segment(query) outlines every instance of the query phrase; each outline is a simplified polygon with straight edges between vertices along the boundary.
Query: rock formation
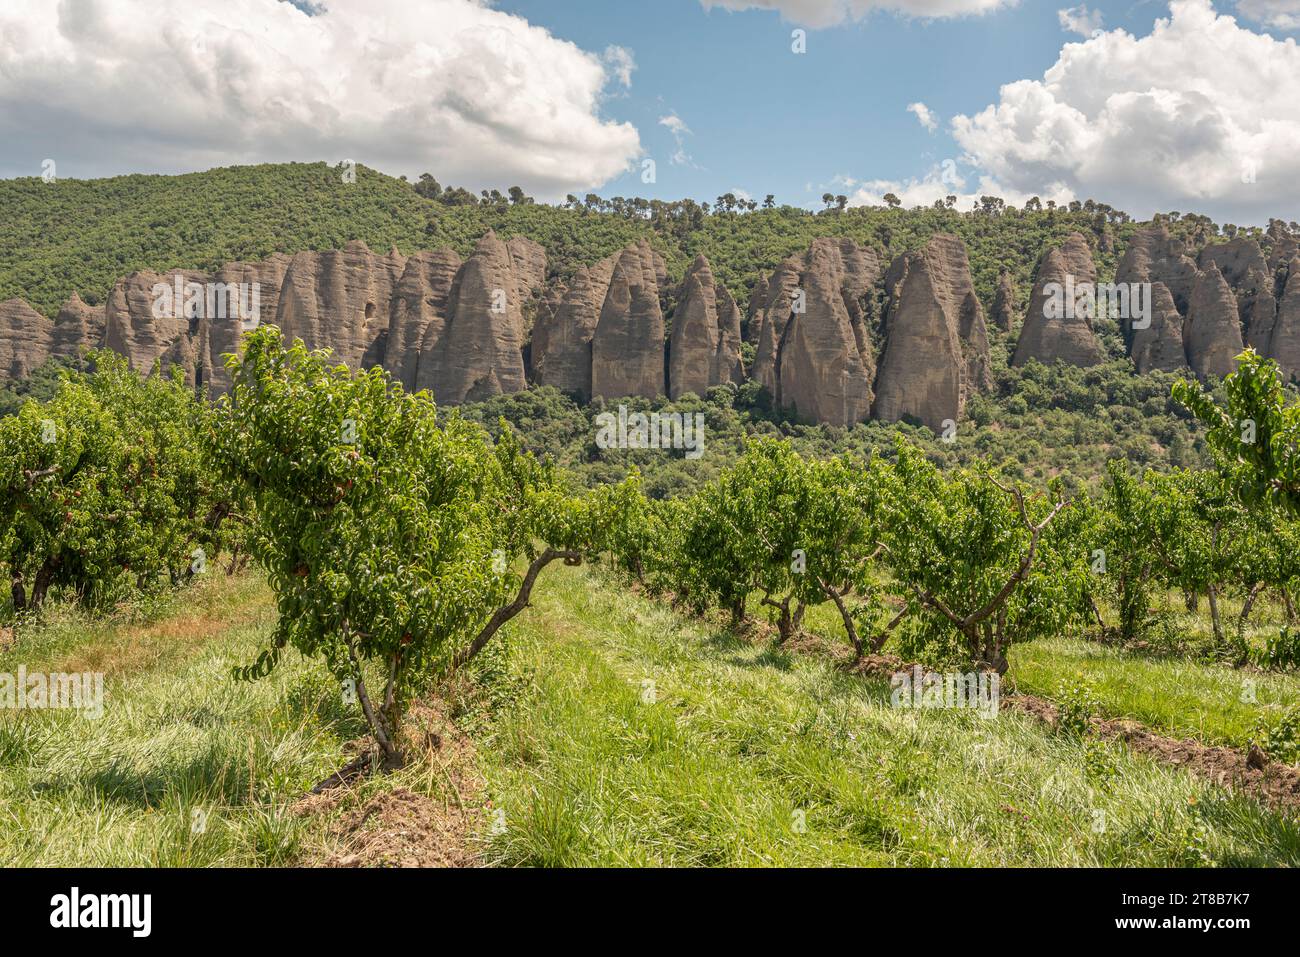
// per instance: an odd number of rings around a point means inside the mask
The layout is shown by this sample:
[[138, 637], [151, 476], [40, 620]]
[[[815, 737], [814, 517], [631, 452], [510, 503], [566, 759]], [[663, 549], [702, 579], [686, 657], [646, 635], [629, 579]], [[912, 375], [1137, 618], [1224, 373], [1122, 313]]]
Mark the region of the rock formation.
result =
[[609, 257], [593, 265], [580, 267], [567, 285], [556, 289], [553, 303], [542, 311], [534, 328], [532, 340], [532, 364], [537, 384], [551, 386], [586, 399], [592, 395], [592, 353], [591, 344], [618, 257]]
[[[525, 342], [524, 304], [536, 294], [544, 268], [544, 257], [532, 243], [509, 245], [489, 230], [457, 273], [448, 292], [445, 323], [430, 321], [424, 329], [415, 379], [416, 389], [429, 389], [438, 403], [456, 405], [520, 391], [526, 387], [523, 353]], [[535, 261], [540, 255], [543, 264], [538, 269]]]
[[1300, 374], [1300, 254], [1287, 265], [1283, 290], [1278, 302], [1276, 323], [1271, 337], [1268, 356], [1276, 360], [1285, 374], [1294, 377]]
[[54, 322], [50, 354], [59, 358], [74, 359], [87, 349], [98, 348], [102, 345], [104, 334], [104, 317], [102, 308], [98, 309], [85, 303], [75, 291], [73, 296], [62, 306]]
[[[847, 426], [866, 419], [871, 407], [874, 363], [870, 350], [863, 354], [846, 299], [852, 281], [843, 256], [831, 243], [813, 243], [802, 280], [803, 308], [794, 312], [787, 321], [779, 350], [779, 392], [781, 404], [795, 413], [801, 420]], [[865, 268], [860, 261], [853, 268]]]
[[0, 304], [0, 381], [10, 381], [28, 376], [50, 357], [53, 340], [53, 322], [20, 299], [11, 299]]
[[388, 333], [383, 366], [408, 392], [416, 389], [421, 356], [427, 336], [431, 349], [440, 339], [447, 323], [450, 294], [457, 274], [463, 264], [461, 259], [452, 249], [441, 249], [417, 252], [406, 260], [403, 272], [394, 291], [390, 312]]
[[1147, 328], [1134, 330], [1131, 348], [1131, 355], [1139, 374], [1155, 370], [1174, 372], [1187, 368], [1187, 364], [1183, 336], [1183, 320], [1167, 287], [1162, 282], [1154, 282], [1151, 288], [1151, 322]]
[[994, 325], [1004, 332], [1010, 332], [1018, 309], [1015, 283], [1010, 271], [1003, 270], [1000, 274], [991, 313], [991, 317]]
[[779, 406], [796, 409], [800, 418], [846, 425], [865, 419], [870, 409], [875, 368], [870, 331], [870, 305], [882, 266], [876, 253], [847, 239], [817, 238], [806, 253], [786, 258], [761, 285], [765, 298], [752, 299], [751, 329], [758, 327], [753, 377], [767, 388]]
[[679, 290], [677, 307], [674, 312], [669, 348], [668, 384], [670, 398], [676, 399], [688, 392], [702, 397], [710, 387], [728, 383], [740, 384], [744, 374], [740, 356], [741, 341], [739, 308], [725, 286], [716, 283], [707, 258], [701, 253], [688, 270]]
[[308, 348], [329, 348], [338, 361], [358, 368], [376, 364], [382, 356], [388, 328], [390, 302], [405, 265], [405, 259], [394, 250], [385, 256], [375, 254], [361, 241], [352, 241], [341, 250], [297, 253], [289, 263], [278, 300], [275, 321], [287, 339], [300, 338]]
[[937, 431], [947, 419], [958, 420], [969, 396], [990, 384], [988, 340], [982, 307], [975, 295], [964, 245], [953, 235], [937, 234], [921, 250], [902, 255], [891, 265], [885, 284], [892, 292], [885, 323], [886, 341], [880, 362], [873, 418], [888, 422], [914, 418]]
[[1244, 349], [1236, 299], [1216, 264], [1211, 260], [1206, 271], [1200, 273], [1192, 290], [1184, 333], [1184, 341], [1188, 364], [1199, 377], [1215, 376], [1224, 377], [1235, 369], [1235, 359]]
[[1061, 246], [1050, 250], [1043, 256], [1037, 268], [1034, 287], [1013, 359], [1013, 365], [1021, 366], [1033, 358], [1047, 365], [1059, 359], [1069, 364], [1086, 367], [1103, 361], [1104, 353], [1093, 331], [1091, 320], [1083, 303], [1066, 303], [1065, 289], [1096, 283], [1097, 272], [1087, 240], [1080, 233], [1072, 233]]
[[656, 397], [666, 392], [664, 357], [664, 321], [660, 304], [661, 261], [645, 240], [624, 250], [618, 257], [591, 341], [592, 360], [591, 381], [592, 395], [613, 398], [628, 396]]

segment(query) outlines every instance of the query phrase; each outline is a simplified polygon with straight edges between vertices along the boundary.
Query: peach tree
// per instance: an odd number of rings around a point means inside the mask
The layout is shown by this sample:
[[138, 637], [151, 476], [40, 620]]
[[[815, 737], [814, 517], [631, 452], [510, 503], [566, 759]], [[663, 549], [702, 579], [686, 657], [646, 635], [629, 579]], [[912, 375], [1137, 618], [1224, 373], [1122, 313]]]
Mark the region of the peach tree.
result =
[[[480, 426], [439, 410], [428, 393], [406, 394], [378, 368], [357, 374], [296, 342], [286, 349], [275, 327], [262, 327], [246, 339], [244, 356], [228, 358], [234, 386], [220, 404], [221, 427], [214, 431], [214, 457], [230, 480], [247, 486], [258, 518], [247, 547], [265, 571], [276, 596], [280, 616], [270, 644], [239, 676], [253, 679], [271, 672], [286, 645], [324, 661], [336, 679], [354, 691], [387, 768], [401, 762], [398, 728], [420, 679], [467, 664], [525, 606], [541, 570], [556, 559], [573, 565], [604, 546], [636, 491], [631, 484], [603, 487], [580, 498], [565, 491], [553, 468], [525, 452], [508, 428], [495, 443]], [[374, 662], [383, 679], [378, 694], [371, 694], [364, 665]]]

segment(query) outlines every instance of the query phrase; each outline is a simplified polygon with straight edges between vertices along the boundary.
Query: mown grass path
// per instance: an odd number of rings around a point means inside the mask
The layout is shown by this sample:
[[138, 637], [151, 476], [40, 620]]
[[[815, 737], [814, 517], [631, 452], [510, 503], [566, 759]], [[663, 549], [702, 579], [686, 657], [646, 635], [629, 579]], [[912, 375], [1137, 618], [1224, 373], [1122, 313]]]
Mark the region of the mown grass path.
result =
[[630, 593], [588, 569], [565, 569], [552, 575], [514, 631], [512, 652], [495, 666], [518, 695], [480, 736], [479, 750], [489, 794], [504, 813], [504, 826], [487, 833], [487, 860], [506, 865], [1268, 865], [1300, 863], [1300, 824], [1112, 744], [1074, 740], [1013, 712], [988, 721], [969, 712], [891, 709], [886, 683], [845, 676], [829, 662], [748, 643]]

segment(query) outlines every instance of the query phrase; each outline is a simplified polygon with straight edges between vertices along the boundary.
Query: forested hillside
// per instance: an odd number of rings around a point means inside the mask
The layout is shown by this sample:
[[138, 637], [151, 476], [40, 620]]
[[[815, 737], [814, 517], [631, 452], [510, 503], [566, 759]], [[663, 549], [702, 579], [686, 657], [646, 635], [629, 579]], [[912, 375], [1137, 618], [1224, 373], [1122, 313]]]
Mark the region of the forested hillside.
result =
[[[346, 169], [321, 163], [227, 167], [181, 176], [134, 175], [101, 180], [45, 182], [37, 177], [0, 181], [0, 301], [20, 296], [51, 317], [74, 291], [91, 304], [100, 304], [115, 281], [134, 270], [214, 269], [226, 262], [260, 260], [275, 252], [333, 249], [358, 238], [377, 251], [396, 246], [403, 254], [448, 245], [467, 257], [486, 228], [527, 237], [545, 246], [551, 276], [568, 277], [581, 265], [611, 254], [643, 235], [666, 257], [670, 277], [679, 278], [697, 253], [706, 255], [733, 294], [742, 302], [757, 275], [821, 236], [847, 236], [861, 244], [895, 252], [918, 247], [935, 231], [955, 232], [967, 245], [980, 298], [991, 301], [999, 271], [1005, 267], [1025, 285], [1041, 252], [1077, 230], [1095, 237], [1101, 276], [1112, 275], [1125, 239], [1138, 227], [1125, 213], [1091, 202], [1069, 209], [1018, 210], [991, 198], [980, 210], [829, 207], [818, 213], [787, 205], [741, 209], [735, 196], [710, 203], [574, 196], [574, 206], [552, 206], [498, 193], [477, 199], [464, 191], [441, 191], [435, 200], [428, 182], [413, 185], [357, 165], [353, 183], [345, 180]], [[1200, 240], [1252, 232], [1219, 226], [1200, 216], [1169, 214], [1170, 232]]]

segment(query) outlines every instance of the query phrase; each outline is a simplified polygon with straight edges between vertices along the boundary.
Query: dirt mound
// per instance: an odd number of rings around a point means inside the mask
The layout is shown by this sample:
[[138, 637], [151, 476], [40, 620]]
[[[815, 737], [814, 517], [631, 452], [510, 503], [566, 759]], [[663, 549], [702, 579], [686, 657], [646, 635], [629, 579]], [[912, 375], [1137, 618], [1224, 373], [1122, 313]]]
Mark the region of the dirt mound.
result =
[[321, 794], [306, 795], [294, 808], [302, 815], [327, 814], [353, 803], [328, 829], [335, 848], [308, 865], [328, 867], [474, 867], [478, 862], [470, 840], [480, 812], [482, 784], [475, 765], [473, 745], [437, 707], [425, 703], [412, 708], [405, 723], [408, 766], [402, 773], [415, 772], [438, 793], [424, 794], [401, 785], [363, 798], [347, 785]]
[[[1184, 768], [1219, 785], [1243, 792], [1275, 809], [1292, 812], [1300, 810], [1300, 769], [1289, 765], [1261, 760], [1261, 754], [1249, 754], [1234, 748], [1207, 745], [1190, 739], [1176, 739], [1158, 735], [1139, 722], [1128, 719], [1103, 719], [1094, 717], [1089, 721], [1095, 733], [1104, 738], [1121, 741], [1137, 752], [1148, 754], [1167, 764]], [[1057, 723], [1058, 714], [1056, 706], [1048, 701], [1031, 695], [1017, 694], [1002, 699], [1007, 706], [1031, 714], [1053, 726]]]

